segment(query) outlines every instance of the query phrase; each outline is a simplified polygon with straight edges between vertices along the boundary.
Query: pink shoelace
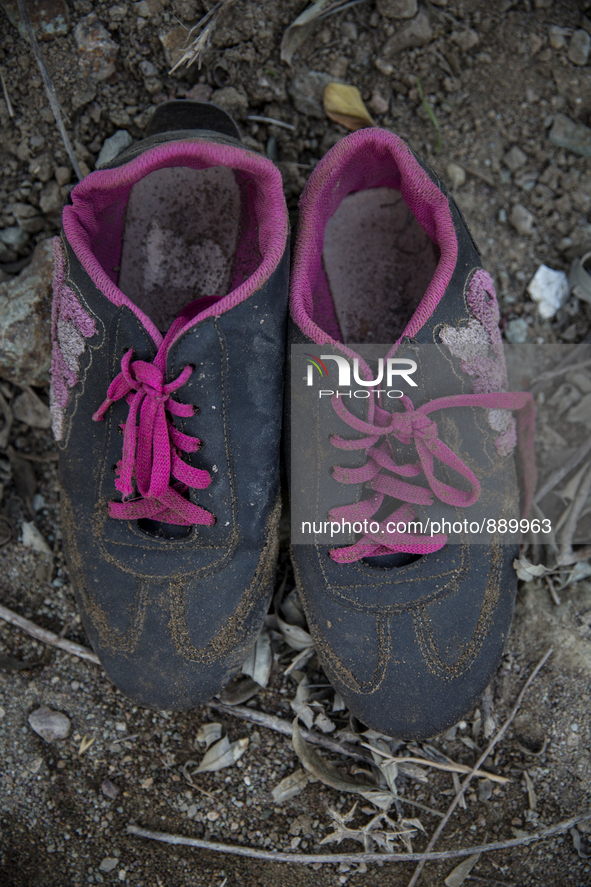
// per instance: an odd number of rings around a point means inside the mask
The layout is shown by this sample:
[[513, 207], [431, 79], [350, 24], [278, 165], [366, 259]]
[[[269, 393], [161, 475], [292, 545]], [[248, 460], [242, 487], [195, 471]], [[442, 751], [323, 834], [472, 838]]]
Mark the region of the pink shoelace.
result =
[[186, 316], [181, 316], [174, 321], [153, 361], [132, 360], [133, 350], [127, 351], [121, 361], [121, 371], [109, 385], [106, 399], [93, 416], [93, 420], [100, 421], [113, 403], [125, 397], [129, 406], [127, 421], [121, 425], [124, 433], [122, 460], [118, 464], [115, 486], [123, 495], [123, 502], [109, 502], [109, 515], [113, 518], [125, 520], [150, 519], [176, 525], [214, 525], [215, 519], [211, 513], [185, 498], [188, 488], [205, 489], [212, 481], [208, 471], [191, 467], [181, 459], [179, 452], [194, 453], [201, 447], [201, 441], [176, 429], [167, 413], [181, 418], [195, 415], [196, 407], [173, 400], [171, 395], [185, 384], [193, 371], [193, 367], [186, 366], [174, 381], [165, 383], [167, 352], [172, 341], [187, 320]]
[[[533, 443], [535, 408], [532, 396], [525, 392], [501, 392], [451, 396], [436, 399], [415, 409], [409, 397], [400, 398], [405, 412], [391, 413], [373, 404], [373, 423], [361, 420], [350, 413], [340, 397], [333, 396], [331, 403], [338, 416], [357, 431], [364, 433], [364, 437], [352, 441], [333, 434], [330, 441], [335, 447], [345, 450], [365, 449], [368, 457], [366, 464], [358, 468], [333, 467], [333, 476], [339, 482], [349, 484], [366, 483], [374, 492], [370, 497], [354, 504], [333, 508], [328, 514], [332, 521], [362, 522], [371, 520], [381, 507], [387, 495], [404, 503], [380, 523], [380, 532], [368, 533], [352, 545], [330, 550], [331, 559], [339, 563], [349, 563], [364, 558], [399, 552], [426, 554], [440, 549], [448, 542], [445, 534], [431, 536], [408, 533], [387, 533], [386, 525], [393, 522], [406, 524], [418, 518], [412, 504], [431, 505], [436, 497], [446, 504], [467, 507], [479, 499], [481, 488], [477, 478], [464, 462], [439, 439], [437, 425], [427, 414], [440, 409], [466, 406], [517, 411], [517, 443], [524, 480], [523, 514], [529, 513], [536, 481]], [[466, 492], [439, 481], [434, 474], [435, 459], [454, 469], [470, 483], [471, 489]], [[420, 461], [397, 465], [389, 435], [406, 445], [413, 441]], [[415, 477], [423, 473], [430, 488], [415, 485], [401, 479]]]

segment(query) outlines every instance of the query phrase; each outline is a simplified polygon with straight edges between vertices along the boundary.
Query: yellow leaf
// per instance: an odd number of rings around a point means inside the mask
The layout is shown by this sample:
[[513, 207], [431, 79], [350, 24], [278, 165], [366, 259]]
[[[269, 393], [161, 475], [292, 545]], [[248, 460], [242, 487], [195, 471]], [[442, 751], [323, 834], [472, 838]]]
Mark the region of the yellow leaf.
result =
[[324, 109], [326, 114], [332, 121], [340, 124], [352, 131], [376, 125], [365, 106], [358, 89], [350, 85], [332, 82], [328, 84], [324, 93]]
[[78, 754], [81, 755], [83, 754], [91, 747], [95, 740], [95, 738], [85, 734], [80, 743]]

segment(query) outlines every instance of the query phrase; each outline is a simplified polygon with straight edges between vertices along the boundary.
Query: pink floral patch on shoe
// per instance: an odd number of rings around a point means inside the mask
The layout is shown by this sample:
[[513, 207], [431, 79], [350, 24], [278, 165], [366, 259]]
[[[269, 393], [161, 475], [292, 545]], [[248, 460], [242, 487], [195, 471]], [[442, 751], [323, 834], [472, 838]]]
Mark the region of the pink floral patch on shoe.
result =
[[72, 289], [65, 285], [65, 257], [60, 240], [57, 236], [54, 240], [54, 281], [53, 285], [54, 297], [52, 317], [52, 340], [53, 344], [52, 363], [52, 383], [50, 397], [53, 433], [57, 441], [63, 439], [65, 410], [69, 401], [70, 390], [78, 382], [79, 360], [85, 349], [85, 339], [94, 336], [97, 330], [94, 319], [85, 312]]

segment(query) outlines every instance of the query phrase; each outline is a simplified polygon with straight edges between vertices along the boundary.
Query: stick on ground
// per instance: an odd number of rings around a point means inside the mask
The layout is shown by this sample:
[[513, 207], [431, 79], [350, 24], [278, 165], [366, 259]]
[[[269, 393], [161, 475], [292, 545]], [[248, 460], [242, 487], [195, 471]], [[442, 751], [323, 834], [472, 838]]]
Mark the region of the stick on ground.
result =
[[570, 819], [523, 837], [467, 848], [423, 854], [415, 853], [360, 853], [308, 854], [259, 850], [255, 848], [217, 843], [170, 833], [157, 832], [139, 827], [133, 824], [127, 826], [127, 834], [175, 845], [181, 845], [193, 848], [275, 862], [282, 862], [306, 864], [317, 863], [347, 864], [364, 863], [408, 862], [421, 860], [430, 861], [463, 857], [478, 853], [488, 852], [526, 845], [567, 831], [574, 827], [577, 823], [591, 819], [591, 812], [586, 812]]
[[42, 628], [29, 620], [20, 616], [4, 606], [0, 605], [0, 619], [19, 628], [38, 640], [58, 648], [73, 655], [91, 662], [97, 665], [101, 665], [98, 657], [89, 649], [74, 642], [69, 641], [50, 631]]

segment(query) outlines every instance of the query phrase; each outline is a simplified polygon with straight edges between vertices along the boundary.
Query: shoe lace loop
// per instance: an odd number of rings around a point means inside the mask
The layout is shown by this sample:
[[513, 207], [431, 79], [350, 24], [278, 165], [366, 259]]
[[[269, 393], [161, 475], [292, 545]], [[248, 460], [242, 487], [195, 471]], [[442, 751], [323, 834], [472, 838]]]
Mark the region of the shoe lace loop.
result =
[[123, 456], [117, 467], [116, 487], [122, 494], [123, 502], [109, 502], [109, 515], [114, 518], [128, 520], [147, 518], [177, 525], [190, 526], [195, 524], [212, 525], [216, 520], [211, 513], [184, 497], [188, 489], [205, 489], [212, 481], [208, 471], [192, 467], [181, 459], [179, 452], [194, 453], [201, 447], [201, 441], [178, 430], [172, 423], [170, 416], [191, 417], [196, 411], [194, 406], [173, 400], [171, 395], [184, 385], [193, 372], [193, 368], [187, 365], [173, 381], [166, 383], [166, 357], [170, 343], [180, 325], [176, 320], [151, 363], [141, 360], [133, 360], [133, 350], [128, 350], [122, 357], [121, 370], [109, 386], [106, 399], [91, 418], [100, 422], [113, 403], [125, 398], [129, 407], [127, 419], [121, 426], [123, 433]]
[[[517, 411], [517, 438], [524, 479], [524, 514], [529, 510], [535, 486], [535, 465], [533, 459], [533, 441], [535, 408], [532, 396], [525, 392], [497, 392], [461, 395], [439, 398], [415, 408], [410, 398], [404, 395], [400, 400], [405, 412], [390, 413], [374, 402], [369, 414], [372, 421], [365, 421], [351, 414], [341, 399], [334, 394], [330, 402], [338, 416], [355, 430], [365, 435], [351, 441], [338, 435], [331, 436], [331, 444], [342, 450], [365, 449], [368, 461], [360, 468], [333, 467], [333, 476], [338, 482], [347, 484], [364, 483], [374, 492], [367, 498], [357, 503], [330, 509], [329, 518], [337, 523], [369, 521], [380, 509], [387, 495], [404, 503], [381, 522], [377, 533], [367, 533], [355, 544], [330, 550], [330, 557], [338, 563], [348, 563], [364, 558], [399, 552], [426, 554], [440, 549], [447, 543], [447, 534], [437, 534], [430, 536], [398, 531], [400, 525], [404, 531], [407, 524], [418, 519], [412, 505], [432, 505], [435, 497], [449, 505], [467, 507], [475, 503], [481, 495], [480, 483], [469, 467], [438, 436], [437, 423], [428, 416], [433, 411], [456, 407], [479, 407], [489, 409], [507, 409]], [[435, 461], [452, 468], [469, 482], [471, 489], [467, 491], [445, 484], [434, 475]], [[396, 464], [391, 436], [406, 445], [414, 444], [419, 459], [415, 463]], [[427, 479], [428, 487], [414, 485], [399, 478], [416, 477], [421, 474]], [[395, 524], [395, 532], [388, 532], [387, 527]]]

